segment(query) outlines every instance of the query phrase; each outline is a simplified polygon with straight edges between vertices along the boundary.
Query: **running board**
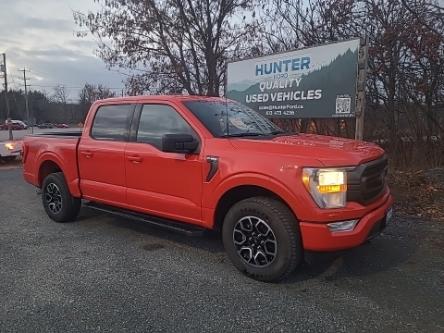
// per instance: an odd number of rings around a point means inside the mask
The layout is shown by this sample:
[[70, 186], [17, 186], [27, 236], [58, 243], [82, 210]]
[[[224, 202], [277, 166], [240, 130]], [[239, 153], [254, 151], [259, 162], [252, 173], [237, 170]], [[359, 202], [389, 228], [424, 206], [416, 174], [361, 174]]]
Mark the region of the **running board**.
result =
[[203, 236], [207, 230], [198, 226], [196, 226], [171, 220], [153, 216], [139, 213], [119, 208], [106, 205], [89, 202], [84, 205], [84, 206], [94, 210], [110, 214], [121, 217], [139, 221], [149, 224], [155, 227], [166, 229], [189, 236], [195, 237], [199, 236]]

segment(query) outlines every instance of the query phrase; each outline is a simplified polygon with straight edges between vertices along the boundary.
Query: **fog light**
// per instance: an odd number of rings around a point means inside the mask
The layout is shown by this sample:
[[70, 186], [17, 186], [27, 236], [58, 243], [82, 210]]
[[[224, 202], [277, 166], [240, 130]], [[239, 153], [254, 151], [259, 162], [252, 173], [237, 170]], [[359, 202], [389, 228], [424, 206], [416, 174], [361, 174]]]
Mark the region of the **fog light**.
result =
[[355, 219], [357, 220], [352, 220], [336, 222], [327, 224], [328, 227], [331, 232], [339, 232], [352, 231], [358, 222], [359, 220]]

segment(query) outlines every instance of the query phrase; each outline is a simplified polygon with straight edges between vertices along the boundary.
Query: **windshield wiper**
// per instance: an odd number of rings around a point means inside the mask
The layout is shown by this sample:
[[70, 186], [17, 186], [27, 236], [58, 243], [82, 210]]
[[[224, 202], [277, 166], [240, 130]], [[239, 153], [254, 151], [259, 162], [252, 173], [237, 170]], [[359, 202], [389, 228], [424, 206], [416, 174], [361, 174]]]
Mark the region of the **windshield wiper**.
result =
[[222, 138], [230, 137], [241, 137], [254, 136], [258, 136], [267, 135], [263, 133], [249, 132], [244, 132], [246, 133], [241, 133], [225, 134], [220, 137], [224, 137]]
[[281, 130], [276, 130], [269, 133], [271, 135], [283, 134], [285, 134], [288, 132]]

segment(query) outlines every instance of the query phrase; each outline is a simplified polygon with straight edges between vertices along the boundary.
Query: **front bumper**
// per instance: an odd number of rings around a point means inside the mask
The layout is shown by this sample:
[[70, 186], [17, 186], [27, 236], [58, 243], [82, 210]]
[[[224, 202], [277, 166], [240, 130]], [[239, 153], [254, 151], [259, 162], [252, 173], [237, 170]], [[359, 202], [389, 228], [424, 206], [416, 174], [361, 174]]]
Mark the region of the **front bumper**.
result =
[[327, 223], [300, 222], [300, 227], [303, 245], [304, 249], [315, 251], [332, 251], [346, 249], [358, 246], [363, 243], [369, 238], [373, 237], [384, 225], [387, 213], [393, 204], [393, 197], [389, 194], [386, 200], [379, 206], [360, 218], [354, 229], [350, 231], [332, 232], [328, 228]]
[[5, 150], [2, 152], [0, 152], [0, 157], [17, 157], [21, 155], [21, 151], [19, 150]]
[[12, 150], [8, 156], [20, 156], [21, 152], [21, 150]]
[[[16, 157], [21, 155], [22, 147], [22, 141], [7, 141], [5, 142], [0, 142], [0, 157]], [[10, 149], [6, 148], [6, 144], [10, 144], [11, 142], [13, 145], [13, 149]]]

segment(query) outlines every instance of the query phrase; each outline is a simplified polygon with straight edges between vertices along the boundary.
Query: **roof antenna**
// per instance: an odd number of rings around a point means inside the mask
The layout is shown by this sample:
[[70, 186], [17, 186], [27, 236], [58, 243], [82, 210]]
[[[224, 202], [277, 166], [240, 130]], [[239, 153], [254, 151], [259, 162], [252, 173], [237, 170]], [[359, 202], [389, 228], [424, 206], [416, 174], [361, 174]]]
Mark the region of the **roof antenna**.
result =
[[225, 106], [226, 120], [225, 118], [226, 126], [226, 135], [229, 136], [229, 129], [228, 118], [229, 120], [228, 113], [228, 101], [225, 95], [224, 98], [225, 102]]

